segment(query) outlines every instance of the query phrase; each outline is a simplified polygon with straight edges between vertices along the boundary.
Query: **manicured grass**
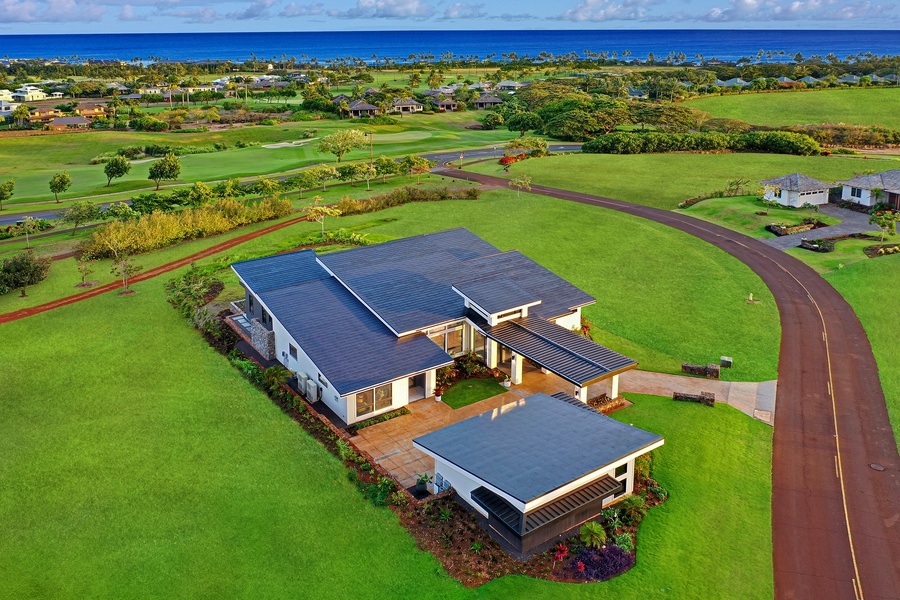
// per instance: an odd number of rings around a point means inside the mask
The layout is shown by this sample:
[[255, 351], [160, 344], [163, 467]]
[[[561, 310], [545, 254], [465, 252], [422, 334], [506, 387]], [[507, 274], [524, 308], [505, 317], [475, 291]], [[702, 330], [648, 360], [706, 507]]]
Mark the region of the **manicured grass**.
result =
[[796, 172], [825, 181], [833, 181], [851, 177], [865, 169], [888, 170], [897, 166], [895, 161], [864, 161], [860, 159], [835, 157], [803, 157], [771, 154], [734, 153], [730, 154], [658, 154], [624, 155], [571, 154], [526, 161], [514, 164], [507, 175], [493, 160], [468, 167], [473, 171], [508, 177], [527, 175], [533, 178], [532, 184], [539, 184], [599, 195], [664, 209], [673, 209], [681, 202], [696, 195], [725, 189], [728, 179], [745, 178], [753, 182]]
[[[769, 224], [774, 223], [798, 225], [806, 218], [814, 218], [831, 226], [840, 223], [841, 219], [827, 215], [794, 208], [782, 207], [768, 209], [756, 196], [737, 196], [739, 197], [715, 198], [708, 199], [682, 210], [685, 214], [717, 224], [755, 238], [771, 238], [776, 236], [764, 228]], [[755, 213], [768, 211], [767, 215], [759, 215]], [[815, 236], [815, 232], [811, 232], [810, 236]]]
[[463, 587], [446, 577], [436, 559], [418, 550], [390, 511], [367, 503], [348, 480], [341, 464], [249, 384], [163, 301], [163, 278], [136, 285], [139, 294], [128, 298], [110, 294], [1, 327], [3, 340], [18, 340], [0, 347], [4, 383], [0, 411], [0, 519], [4, 523], [0, 546], [0, 598], [172, 597], [285, 597], [297, 595], [322, 598], [348, 597], [405, 598], [470, 596]]
[[900, 321], [893, 316], [896, 303], [896, 291], [900, 285], [900, 256], [894, 255], [864, 260], [826, 274], [825, 279], [835, 287], [851, 305], [865, 329], [878, 365], [879, 374], [895, 439], [900, 440], [900, 363], [897, 359], [898, 340], [900, 336]]
[[[791, 248], [787, 252], [806, 263], [821, 273], [827, 273], [838, 269], [842, 269], [857, 262], [862, 262], [870, 260], [863, 251], [864, 248], [881, 242], [869, 240], [847, 239], [837, 241], [834, 252], [826, 253], [820, 253], [800, 248]], [[874, 230], [870, 235], [879, 235]]]
[[673, 402], [670, 398], [625, 394], [635, 405], [610, 416], [666, 437], [665, 445], [654, 452], [653, 476], [671, 493], [668, 502], [651, 510], [639, 529], [636, 567], [623, 575], [607, 582], [585, 586], [553, 584], [516, 576], [496, 580], [480, 588], [480, 597], [561, 599], [578, 598], [614, 598], [618, 600], [642, 600], [648, 598], [674, 598], [769, 599], [773, 598], [771, 523], [771, 428], [749, 418], [726, 404], [712, 408]]
[[453, 409], [457, 409], [494, 396], [504, 393], [507, 389], [492, 379], [470, 379], [460, 381], [452, 385], [442, 397], [442, 401]]
[[[150, 162], [135, 164], [129, 174], [107, 187], [102, 165], [89, 165], [91, 158], [100, 154], [135, 145], [208, 146], [218, 143], [233, 145], [238, 141], [266, 144], [300, 141], [305, 130], [317, 130], [315, 137], [320, 138], [340, 129], [353, 128], [374, 132], [371, 152], [392, 156], [429, 151], [477, 147], [500, 143], [515, 137], [515, 133], [506, 130], [480, 131], [469, 129], [481, 114], [475, 111], [457, 113], [405, 116], [395, 125], [377, 126], [338, 120], [282, 123], [276, 126], [241, 127], [231, 130], [185, 134], [104, 131], [78, 134], [8, 139], [0, 150], [0, 178], [12, 177], [16, 178], [16, 192], [12, 203], [54, 199], [48, 188], [48, 181], [58, 171], [67, 170], [73, 181], [72, 187], [62, 198], [127, 191], [154, 186], [147, 178]], [[317, 152], [317, 141], [307, 141], [304, 145], [276, 148], [258, 146], [231, 149], [219, 152], [182, 156], [181, 182], [207, 181], [274, 173], [322, 162], [334, 163], [336, 157]], [[343, 160], [369, 159], [369, 147], [348, 153]]]
[[900, 100], [900, 87], [885, 88], [820, 90], [799, 92], [763, 93], [743, 93], [739, 95], [712, 96], [690, 101], [683, 105], [708, 112], [714, 117], [739, 119], [753, 124], [770, 126], [826, 123], [843, 123], [865, 125], [879, 125], [893, 129], [900, 129], [900, 117], [895, 108]]

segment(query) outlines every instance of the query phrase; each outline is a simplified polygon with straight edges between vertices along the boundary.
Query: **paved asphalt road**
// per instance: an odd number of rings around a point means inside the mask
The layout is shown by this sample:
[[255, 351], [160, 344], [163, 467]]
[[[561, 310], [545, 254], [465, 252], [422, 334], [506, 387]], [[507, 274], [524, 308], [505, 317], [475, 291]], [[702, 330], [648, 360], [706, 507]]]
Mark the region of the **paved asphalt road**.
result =
[[[531, 192], [624, 212], [674, 227], [719, 247], [751, 267], [771, 289], [780, 313], [782, 328], [773, 448], [773, 551], [776, 599], [781, 600], [882, 600], [900, 598], [900, 461], [870, 345], [861, 324], [843, 297], [811, 268], [786, 253], [742, 234], [681, 214], [586, 194], [533, 185]], [[442, 174], [505, 187], [504, 179], [445, 168]]]

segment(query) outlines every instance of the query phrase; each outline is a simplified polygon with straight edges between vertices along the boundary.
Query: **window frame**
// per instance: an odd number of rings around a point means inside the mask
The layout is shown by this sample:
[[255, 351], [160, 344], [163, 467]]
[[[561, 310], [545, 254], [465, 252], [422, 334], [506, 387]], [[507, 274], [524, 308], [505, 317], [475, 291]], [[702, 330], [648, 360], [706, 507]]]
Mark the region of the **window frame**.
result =
[[298, 350], [294, 345], [289, 343], [289, 356], [295, 360], [299, 359], [298, 358]]

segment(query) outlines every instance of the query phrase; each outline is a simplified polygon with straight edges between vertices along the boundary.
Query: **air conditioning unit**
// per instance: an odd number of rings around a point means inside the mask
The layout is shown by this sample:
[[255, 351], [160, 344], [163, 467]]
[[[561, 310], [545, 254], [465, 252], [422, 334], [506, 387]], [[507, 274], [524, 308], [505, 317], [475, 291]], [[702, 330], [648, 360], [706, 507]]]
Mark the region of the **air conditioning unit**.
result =
[[300, 391], [301, 395], [305, 395], [306, 393], [308, 377], [305, 373], [297, 373], [296, 377], [298, 384], [298, 390]]
[[307, 385], [307, 400], [312, 403], [318, 401], [318, 387], [314, 380], [308, 378]]

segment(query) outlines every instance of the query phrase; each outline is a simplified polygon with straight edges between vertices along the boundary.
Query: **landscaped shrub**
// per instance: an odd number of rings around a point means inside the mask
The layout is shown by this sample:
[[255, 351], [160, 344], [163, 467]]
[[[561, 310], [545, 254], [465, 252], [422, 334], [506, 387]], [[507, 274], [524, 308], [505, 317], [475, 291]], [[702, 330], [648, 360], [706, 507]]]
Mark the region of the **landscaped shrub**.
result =
[[[4, 228], [0, 228], [0, 240], [13, 238], [25, 235], [26, 231], [25, 227], [18, 225], [11, 225]], [[54, 225], [49, 220], [43, 219], [35, 219], [31, 224], [32, 230], [28, 232], [30, 235], [37, 232], [41, 232], [53, 229]]]
[[607, 534], [603, 526], [599, 523], [595, 521], [590, 521], [581, 526], [580, 532], [580, 539], [587, 547], [601, 548], [606, 541]]
[[192, 269], [180, 277], [169, 280], [165, 287], [167, 301], [184, 316], [193, 319], [196, 312], [211, 301], [225, 288], [222, 280], [210, 273], [206, 273], [197, 269]]
[[379, 116], [371, 118], [356, 118], [348, 120], [351, 123], [358, 123], [372, 125], [392, 125], [400, 123], [397, 119], [387, 116]]
[[582, 550], [572, 559], [571, 564], [578, 577], [588, 581], [605, 581], [623, 573], [634, 565], [634, 556], [616, 545], [608, 545], [601, 549], [587, 547]]
[[367, 238], [367, 234], [361, 234], [345, 229], [340, 229], [333, 231], [327, 231], [319, 236], [320, 241], [332, 242], [355, 246], [363, 246], [373, 244]]
[[648, 509], [645, 499], [639, 495], [631, 495], [619, 504], [623, 520], [628, 524], [633, 525], [637, 525], [646, 516]]
[[778, 131], [739, 134], [707, 133], [674, 134], [653, 132], [645, 133], [635, 133], [619, 132], [600, 136], [582, 145], [582, 151], [587, 153], [628, 154], [678, 152], [705, 152], [729, 150], [802, 155], [812, 155], [821, 153], [821, 148], [817, 142], [808, 136], [797, 133]]
[[634, 540], [631, 534], [626, 532], [626, 533], [619, 534], [614, 537], [614, 544], [620, 548], [624, 551], [629, 553], [634, 551]]
[[446, 200], [477, 199], [481, 192], [476, 188], [469, 188], [463, 191], [452, 191], [445, 187], [435, 190], [423, 189], [412, 186], [405, 186], [382, 194], [375, 195], [365, 200], [354, 200], [348, 197], [341, 199], [336, 206], [343, 216], [370, 213], [414, 202], [426, 202]]
[[225, 199], [216, 204], [169, 213], [156, 212], [126, 221], [115, 221], [94, 230], [91, 236], [79, 246], [82, 255], [93, 258], [106, 258], [121, 254], [132, 254], [146, 252], [166, 247], [186, 239], [200, 238], [225, 232], [244, 225], [285, 216], [292, 211], [290, 201], [285, 199], [267, 199], [252, 203], [246, 203]]
[[348, 427], [348, 432], [354, 433], [367, 427], [388, 421], [397, 417], [410, 414], [410, 410], [404, 406], [396, 410], [388, 412], [354, 424]]

